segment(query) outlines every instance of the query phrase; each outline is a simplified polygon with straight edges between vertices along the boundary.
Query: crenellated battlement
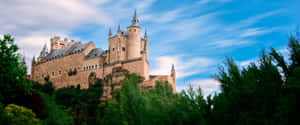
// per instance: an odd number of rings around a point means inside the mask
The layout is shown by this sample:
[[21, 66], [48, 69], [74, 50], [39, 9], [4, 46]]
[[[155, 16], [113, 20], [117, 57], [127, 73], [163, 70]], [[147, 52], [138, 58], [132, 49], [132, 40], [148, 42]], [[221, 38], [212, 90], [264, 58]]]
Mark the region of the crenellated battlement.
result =
[[67, 47], [69, 43], [67, 38], [62, 39], [58, 36], [54, 36], [56, 37], [52, 37], [50, 40], [50, 53], [55, 50]]

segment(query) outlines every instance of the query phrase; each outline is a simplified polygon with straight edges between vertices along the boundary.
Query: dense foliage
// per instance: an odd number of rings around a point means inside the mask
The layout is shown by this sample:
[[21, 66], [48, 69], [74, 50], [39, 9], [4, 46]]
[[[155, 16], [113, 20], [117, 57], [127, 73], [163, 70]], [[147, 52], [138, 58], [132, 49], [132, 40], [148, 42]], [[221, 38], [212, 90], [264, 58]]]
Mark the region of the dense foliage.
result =
[[0, 67], [0, 124], [34, 124], [57, 125], [121, 125], [185, 125], [189, 124], [214, 125], [243, 125], [264, 124], [287, 125], [297, 123], [299, 107], [300, 87], [300, 45], [298, 40], [292, 36], [289, 40], [288, 48], [289, 54], [286, 58], [272, 47], [269, 53], [262, 51], [257, 62], [252, 63], [246, 67], [241, 67], [234, 62], [232, 58], [228, 57], [226, 59], [225, 67], [219, 67], [219, 72], [214, 76], [221, 84], [221, 92], [205, 97], [202, 93], [201, 88], [194, 88], [190, 87], [188, 90], [175, 94], [169, 82], [157, 81], [155, 88], [146, 90], [140, 90], [138, 83], [138, 75], [132, 74], [122, 82], [122, 88], [114, 88], [112, 85], [112, 99], [103, 103], [100, 99], [103, 93], [102, 82], [100, 79], [87, 89], [81, 89], [80, 86], [72, 86], [55, 90], [52, 85], [51, 81], [41, 84], [34, 82], [26, 81], [26, 67], [19, 61], [20, 57], [17, 53], [17, 47], [13, 42], [13, 38], [5, 34], [4, 39], [0, 39], [1, 44], [0, 49]]
[[7, 123], [14, 125], [41, 125], [39, 119], [35, 118], [36, 115], [31, 110], [24, 107], [13, 104], [9, 104], [8, 107], [7, 105], [3, 111], [3, 115], [4, 115], [6, 119], [5, 119]]

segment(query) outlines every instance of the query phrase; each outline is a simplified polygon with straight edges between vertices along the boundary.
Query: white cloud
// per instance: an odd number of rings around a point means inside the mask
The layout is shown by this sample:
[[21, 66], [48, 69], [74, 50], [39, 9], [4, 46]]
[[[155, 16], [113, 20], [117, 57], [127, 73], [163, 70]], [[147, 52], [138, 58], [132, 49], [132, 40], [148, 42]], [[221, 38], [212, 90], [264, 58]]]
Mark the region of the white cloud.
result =
[[212, 68], [215, 64], [215, 60], [209, 58], [197, 57], [189, 59], [186, 59], [182, 56], [161, 56], [155, 59], [155, 67], [151, 70], [151, 74], [154, 75], [170, 75], [171, 67], [173, 63], [175, 65], [176, 75], [176, 76], [178, 79], [189, 76], [204, 72], [205, 72]]
[[214, 93], [218, 93], [220, 90], [220, 82], [214, 79], [199, 79], [197, 80], [193, 80], [188, 82], [184, 85], [178, 86], [176, 86], [176, 91], [179, 92], [184, 91], [182, 90], [187, 90], [189, 88], [190, 84], [192, 88], [195, 89], [199, 88], [199, 86], [202, 90], [202, 94], [204, 94], [204, 96], [213, 95]]

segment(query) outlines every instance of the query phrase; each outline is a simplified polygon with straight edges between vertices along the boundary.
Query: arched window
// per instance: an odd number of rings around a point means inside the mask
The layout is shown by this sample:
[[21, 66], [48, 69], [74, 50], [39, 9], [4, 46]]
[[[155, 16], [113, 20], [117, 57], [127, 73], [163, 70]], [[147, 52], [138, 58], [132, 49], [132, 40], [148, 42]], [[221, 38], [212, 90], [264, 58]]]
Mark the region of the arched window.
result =
[[125, 47], [124, 48], [123, 46], [122, 51], [125, 51]]

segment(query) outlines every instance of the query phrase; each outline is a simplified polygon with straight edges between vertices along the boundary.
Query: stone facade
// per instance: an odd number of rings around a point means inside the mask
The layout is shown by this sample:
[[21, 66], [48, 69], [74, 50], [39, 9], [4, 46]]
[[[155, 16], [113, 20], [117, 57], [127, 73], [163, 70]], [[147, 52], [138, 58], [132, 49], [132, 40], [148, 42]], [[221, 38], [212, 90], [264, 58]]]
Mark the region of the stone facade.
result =
[[139, 77], [139, 84], [141, 88], [154, 88], [156, 80], [164, 81], [168, 81], [173, 87], [174, 92], [176, 92], [176, 73], [173, 65], [172, 67], [170, 76], [166, 75], [162, 76], [153, 76], [149, 74], [149, 65], [147, 57], [148, 49], [147, 50], [148, 39], [146, 31], [143, 39], [141, 36], [141, 28], [139, 25], [139, 21], [135, 12], [131, 25], [127, 28], [126, 32], [121, 30], [120, 25], [117, 32], [113, 37], [110, 28], [108, 38], [108, 50], [104, 50], [100, 48], [96, 48], [93, 42], [83, 43], [82, 42], [68, 41], [66, 38], [62, 40], [57, 36], [50, 39], [50, 53], [45, 45], [37, 59], [33, 58], [32, 62], [30, 79], [44, 84], [46, 80], [51, 81], [56, 89], [58, 88], [70, 86], [76, 86], [80, 83], [81, 88], [88, 88], [90, 84], [93, 84], [96, 79], [104, 79], [104, 99], [110, 98], [111, 85], [114, 85], [116, 89], [121, 87], [121, 81], [131, 73], [136, 73]]

